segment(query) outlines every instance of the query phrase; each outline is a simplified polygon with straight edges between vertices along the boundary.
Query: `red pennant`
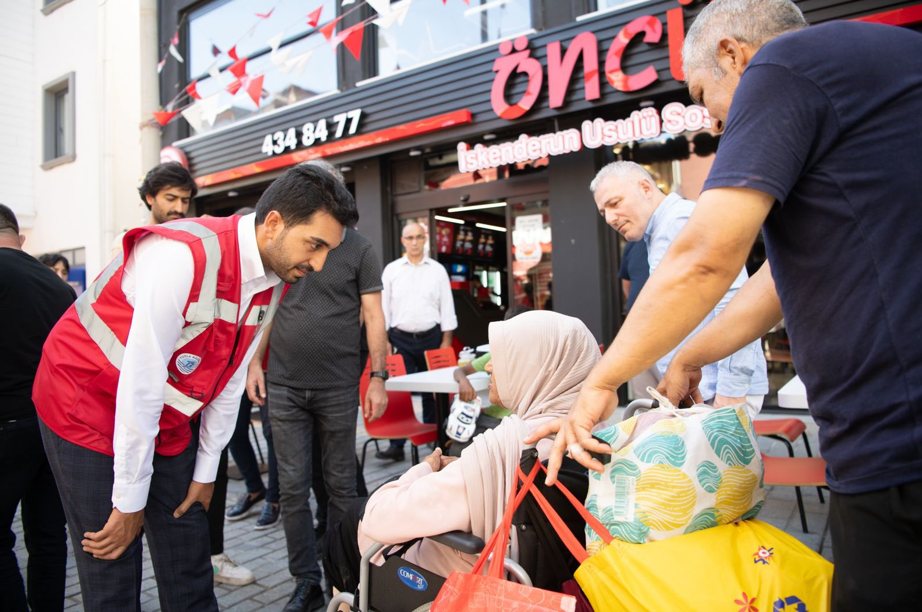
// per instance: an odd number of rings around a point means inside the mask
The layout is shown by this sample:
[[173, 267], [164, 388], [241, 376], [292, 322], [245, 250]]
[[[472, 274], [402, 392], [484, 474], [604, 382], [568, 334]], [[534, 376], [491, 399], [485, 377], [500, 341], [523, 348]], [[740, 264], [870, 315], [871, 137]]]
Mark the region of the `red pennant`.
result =
[[233, 81], [226, 86], [226, 90], [232, 95], [234, 95], [239, 91], [243, 84], [242, 80], [238, 78]]
[[342, 42], [347, 48], [356, 60], [359, 60], [361, 55], [361, 48], [363, 40], [364, 27], [364, 23], [360, 23], [340, 32], [337, 36], [337, 43]]
[[256, 105], [259, 106], [264, 76], [260, 74], [259, 76], [251, 78], [247, 84], [246, 89], [247, 92]]
[[237, 60], [239, 59], [236, 52], [236, 45], [230, 49], [227, 53], [232, 59]]
[[327, 41], [331, 41], [334, 31], [336, 24], [340, 21], [342, 17], [338, 17], [321, 28], [319, 29]]
[[222, 51], [215, 45], [213, 43], [212, 48], [212, 53], [214, 57], [221, 55]]
[[308, 16], [308, 24], [312, 27], [316, 28], [318, 26], [321, 13], [323, 7], [321, 7], [312, 12]]
[[171, 40], [171, 44], [176, 45], [180, 44], [179, 43], [179, 41], [178, 30]]
[[242, 58], [233, 63], [228, 69], [233, 75], [239, 79], [243, 77], [246, 73], [246, 68], [247, 58]]
[[178, 109], [173, 111], [155, 111], [152, 113], [155, 119], [161, 126], [165, 126], [172, 118], [180, 112]]
[[202, 98], [197, 91], [196, 87], [197, 83], [197, 80], [192, 81], [185, 89], [186, 93], [190, 95], [194, 99], [199, 100]]
[[256, 13], [256, 16], [260, 18], [267, 19], [269, 18], [274, 11], [274, 8], [267, 13], [266, 14]]

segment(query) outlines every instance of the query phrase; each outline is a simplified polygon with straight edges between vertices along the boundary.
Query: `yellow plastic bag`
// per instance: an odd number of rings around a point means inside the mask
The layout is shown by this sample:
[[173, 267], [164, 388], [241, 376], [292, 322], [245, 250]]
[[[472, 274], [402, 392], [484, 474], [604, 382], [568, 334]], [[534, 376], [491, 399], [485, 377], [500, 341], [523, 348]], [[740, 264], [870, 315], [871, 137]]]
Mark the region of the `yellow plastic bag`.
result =
[[682, 612], [829, 612], [833, 565], [788, 534], [759, 520], [748, 520], [645, 544], [631, 544], [616, 539], [597, 554], [582, 563], [574, 576], [597, 612]]

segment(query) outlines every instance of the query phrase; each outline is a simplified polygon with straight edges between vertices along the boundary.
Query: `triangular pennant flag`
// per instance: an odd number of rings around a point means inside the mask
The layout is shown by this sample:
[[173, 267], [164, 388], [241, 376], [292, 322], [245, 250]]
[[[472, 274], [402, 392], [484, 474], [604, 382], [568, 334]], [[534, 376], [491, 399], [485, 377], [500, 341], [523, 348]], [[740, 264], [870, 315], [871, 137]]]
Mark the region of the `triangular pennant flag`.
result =
[[213, 44], [211, 50], [214, 57], [216, 57], [222, 54], [222, 52], [217, 46]]
[[190, 95], [194, 99], [199, 100], [202, 98], [197, 91], [196, 87], [197, 83], [197, 80], [192, 81], [185, 89], [186, 93]]
[[233, 75], [239, 79], [243, 77], [246, 73], [246, 68], [247, 58], [243, 58], [238, 60], [231, 65], [228, 69]]
[[201, 132], [203, 127], [203, 121], [201, 104], [198, 101], [181, 111], [182, 116], [190, 125], [195, 133]]
[[201, 118], [207, 122], [211, 126], [213, 126], [215, 122], [218, 110], [218, 105], [220, 101], [220, 93], [203, 99], [195, 104], [195, 106], [200, 107], [201, 114]]
[[165, 56], [157, 65], [157, 73], [159, 74], [161, 73], [166, 61], [166, 60]]
[[234, 95], [239, 91], [243, 84], [242, 80], [238, 78], [233, 81], [226, 86], [227, 91], [232, 95]]
[[278, 34], [267, 41], [273, 53], [277, 51], [282, 41], [283, 37], [283, 32], [279, 32]]
[[364, 27], [364, 23], [360, 23], [344, 30], [337, 34], [337, 40], [334, 46], [340, 42], [344, 44], [357, 61], [361, 55], [361, 48], [363, 40]]
[[274, 11], [274, 6], [267, 14], [256, 13], [256, 16], [263, 19], [267, 19], [271, 16]]
[[248, 30], [246, 36], [248, 37], [252, 37], [258, 24], [259, 23], [256, 23]]
[[469, 0], [461, 0], [468, 6], [470, 6], [470, 4]]
[[180, 63], [184, 63], [183, 57], [179, 53], [175, 45], [174, 44], [170, 44], [168, 49], [170, 54]]
[[245, 89], [258, 108], [260, 104], [260, 99], [264, 77], [263, 74], [250, 79]]
[[210, 76], [215, 80], [219, 80], [220, 76], [220, 72], [218, 68], [218, 61], [216, 60], [209, 66], [207, 70]]
[[228, 50], [227, 54], [235, 61], [239, 59], [237, 55], [236, 49], [236, 45], [235, 45], [229, 50]]
[[165, 126], [179, 111], [177, 110], [175, 111], [155, 111], [152, 113], [155, 119], [161, 126]]
[[285, 70], [286, 74], [291, 68], [295, 68], [295, 72], [294, 76], [298, 76], [303, 73], [314, 51], [312, 48], [304, 53], [292, 59], [288, 65], [288, 70]]
[[318, 25], [322, 10], [322, 5], [321, 7], [312, 12], [308, 14], [308, 24], [312, 27], [316, 28]]
[[271, 59], [273, 63], [283, 71], [287, 73], [290, 69], [290, 66], [287, 66], [288, 62], [288, 57], [291, 52], [291, 48], [287, 47], [280, 52], [271, 54]]
[[344, 7], [347, 6], [354, 4], [355, 0], [343, 0], [342, 4], [340, 5]]
[[390, 0], [366, 0], [367, 4], [372, 8], [379, 14], [388, 14], [391, 10], [391, 4]]
[[171, 40], [171, 44], [174, 45], [178, 45], [179, 43], [179, 34], [178, 29]]
[[411, 4], [411, 0], [403, 0], [391, 6], [390, 12], [380, 16], [372, 22], [384, 29], [390, 29], [396, 23], [402, 25], [408, 13]]
[[[331, 41], [334, 31], [335, 27], [342, 17], [341, 16], [336, 18], [319, 29], [327, 41]], [[334, 43], [335, 48], [336, 43]]]

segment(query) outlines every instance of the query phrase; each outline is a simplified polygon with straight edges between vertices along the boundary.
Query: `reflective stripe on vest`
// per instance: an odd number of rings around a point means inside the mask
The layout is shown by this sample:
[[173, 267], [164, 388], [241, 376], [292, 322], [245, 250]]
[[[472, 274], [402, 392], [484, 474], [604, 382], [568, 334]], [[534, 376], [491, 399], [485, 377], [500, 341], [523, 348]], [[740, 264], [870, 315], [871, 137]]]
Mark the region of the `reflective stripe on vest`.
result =
[[120, 369], [124, 354], [125, 347], [115, 334], [97, 314], [92, 307], [105, 287], [122, 264], [124, 255], [120, 253], [106, 268], [98, 278], [77, 300], [75, 304], [75, 310], [82, 325], [90, 337], [97, 345], [112, 365]]

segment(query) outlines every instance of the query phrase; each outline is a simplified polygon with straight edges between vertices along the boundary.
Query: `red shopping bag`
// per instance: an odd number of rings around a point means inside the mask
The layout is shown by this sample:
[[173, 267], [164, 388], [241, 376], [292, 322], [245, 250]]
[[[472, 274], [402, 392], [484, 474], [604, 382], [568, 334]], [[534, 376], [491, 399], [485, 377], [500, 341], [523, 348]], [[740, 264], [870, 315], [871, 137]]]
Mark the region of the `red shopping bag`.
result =
[[[519, 469], [519, 477], [525, 481], [518, 493], [513, 488], [501, 523], [487, 543], [477, 563], [470, 574], [454, 571], [447, 579], [431, 607], [431, 612], [493, 612], [499, 610], [506, 612], [574, 612], [576, 608], [576, 597], [526, 586], [504, 580], [503, 560], [506, 552], [513, 515], [529, 490], [535, 490], [532, 485], [541, 463], [537, 462], [526, 478]], [[485, 576], [481, 574], [490, 557], [491, 552], [493, 556]]]

